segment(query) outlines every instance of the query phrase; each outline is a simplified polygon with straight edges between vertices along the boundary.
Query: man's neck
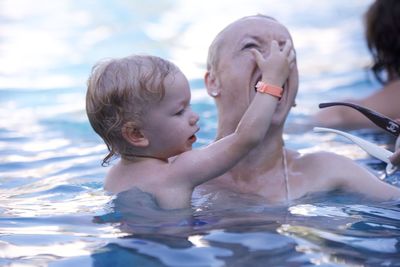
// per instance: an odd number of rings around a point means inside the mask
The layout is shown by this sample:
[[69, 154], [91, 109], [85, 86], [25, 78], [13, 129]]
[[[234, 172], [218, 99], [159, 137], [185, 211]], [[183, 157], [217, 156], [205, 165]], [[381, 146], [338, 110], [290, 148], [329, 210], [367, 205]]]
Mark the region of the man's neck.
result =
[[229, 171], [229, 173], [235, 181], [250, 182], [252, 180], [269, 173], [273, 173], [276, 172], [280, 173], [282, 170], [283, 147], [284, 145], [282, 137], [282, 128], [273, 128], [271, 127], [263, 141], [256, 147], [252, 150], [234, 167]]

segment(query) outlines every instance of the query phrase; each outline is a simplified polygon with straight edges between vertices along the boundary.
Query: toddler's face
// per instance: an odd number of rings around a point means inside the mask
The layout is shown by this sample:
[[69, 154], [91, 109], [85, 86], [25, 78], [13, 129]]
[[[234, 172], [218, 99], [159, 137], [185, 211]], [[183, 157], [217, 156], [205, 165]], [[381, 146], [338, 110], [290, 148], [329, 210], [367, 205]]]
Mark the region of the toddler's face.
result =
[[179, 71], [167, 76], [165, 80], [165, 96], [159, 103], [150, 108], [148, 114], [145, 115], [144, 122], [143, 132], [150, 142], [149, 149], [153, 152], [155, 157], [164, 158], [168, 158], [192, 149], [192, 145], [196, 140], [195, 134], [199, 129], [197, 122], [199, 118], [197, 114], [193, 112], [190, 106], [191, 95], [188, 81], [182, 73]]

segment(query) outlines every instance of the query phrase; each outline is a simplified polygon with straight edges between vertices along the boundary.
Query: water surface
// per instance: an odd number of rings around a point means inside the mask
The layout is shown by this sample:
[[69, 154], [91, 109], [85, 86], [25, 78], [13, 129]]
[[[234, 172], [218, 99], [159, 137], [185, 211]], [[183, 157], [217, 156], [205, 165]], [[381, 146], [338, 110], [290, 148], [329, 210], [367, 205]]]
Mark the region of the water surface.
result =
[[[158, 210], [146, 196], [133, 199], [131, 195], [115, 199], [102, 191], [103, 181], [107, 169], [100, 166], [106, 148], [90, 128], [84, 110], [85, 84], [92, 65], [101, 58], [123, 56], [135, 53], [148, 53], [164, 57], [176, 63], [189, 78], [193, 94], [193, 108], [201, 115], [198, 147], [213, 141], [216, 125], [216, 112], [213, 102], [206, 94], [202, 80], [208, 45], [219, 30], [233, 20], [246, 15], [264, 13], [275, 17], [286, 25], [292, 33], [297, 52], [301, 82], [297, 106], [290, 115], [284, 136], [287, 147], [305, 152], [327, 150], [345, 155], [372, 169], [382, 179], [399, 186], [399, 174], [385, 178], [383, 164], [367, 155], [354, 145], [334, 135], [315, 134], [305, 125], [319, 102], [340, 98], [362, 97], [375, 91], [379, 86], [364, 69], [370, 59], [363, 39], [362, 14], [371, 1], [344, 0], [330, 1], [295, 0], [289, 1], [182, 1], [178, 0], [162, 1], [58, 1], [0, 0], [0, 163], [0, 265], [17, 266], [123, 266], [129, 265], [147, 266], [399, 266], [400, 207], [398, 202], [372, 203], [359, 197], [340, 194], [310, 196], [286, 206], [269, 206], [255, 196], [236, 195], [232, 193], [194, 198], [194, 209], [169, 212]], [[353, 133], [390, 149], [393, 140], [382, 132], [362, 130]], [[141, 203], [141, 207], [128, 205], [129, 201]]]

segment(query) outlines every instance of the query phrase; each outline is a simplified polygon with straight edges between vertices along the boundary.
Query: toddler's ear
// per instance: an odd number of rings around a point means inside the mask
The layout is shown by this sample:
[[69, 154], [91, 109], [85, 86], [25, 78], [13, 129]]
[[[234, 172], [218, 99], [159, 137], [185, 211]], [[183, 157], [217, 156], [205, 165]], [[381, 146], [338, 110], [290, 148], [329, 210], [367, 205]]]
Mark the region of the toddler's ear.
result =
[[149, 141], [148, 140], [143, 134], [140, 129], [135, 123], [131, 122], [126, 122], [122, 127], [122, 135], [125, 140], [131, 144], [137, 147], [145, 147], [149, 145]]

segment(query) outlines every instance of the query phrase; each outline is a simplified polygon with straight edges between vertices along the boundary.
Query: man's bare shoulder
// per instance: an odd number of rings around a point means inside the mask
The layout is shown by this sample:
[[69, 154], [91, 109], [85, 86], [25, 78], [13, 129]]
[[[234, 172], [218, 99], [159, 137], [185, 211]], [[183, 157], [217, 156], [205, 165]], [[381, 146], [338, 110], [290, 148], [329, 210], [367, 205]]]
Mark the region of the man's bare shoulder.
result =
[[317, 152], [302, 154], [298, 154], [295, 158], [294, 163], [297, 165], [310, 168], [314, 170], [318, 170], [322, 168], [322, 170], [326, 170], [326, 168], [332, 167], [336, 167], [343, 164], [350, 165], [355, 165], [355, 163], [350, 159], [344, 156], [330, 152], [320, 151], [322, 152]]
[[331, 190], [341, 186], [345, 180], [351, 176], [366, 172], [352, 160], [344, 156], [329, 152], [313, 152], [315, 153], [310, 153], [298, 155], [293, 161], [293, 170], [296, 172], [301, 173], [303, 178], [308, 181], [307, 183], [311, 182], [312, 186], [320, 187], [318, 190]]

